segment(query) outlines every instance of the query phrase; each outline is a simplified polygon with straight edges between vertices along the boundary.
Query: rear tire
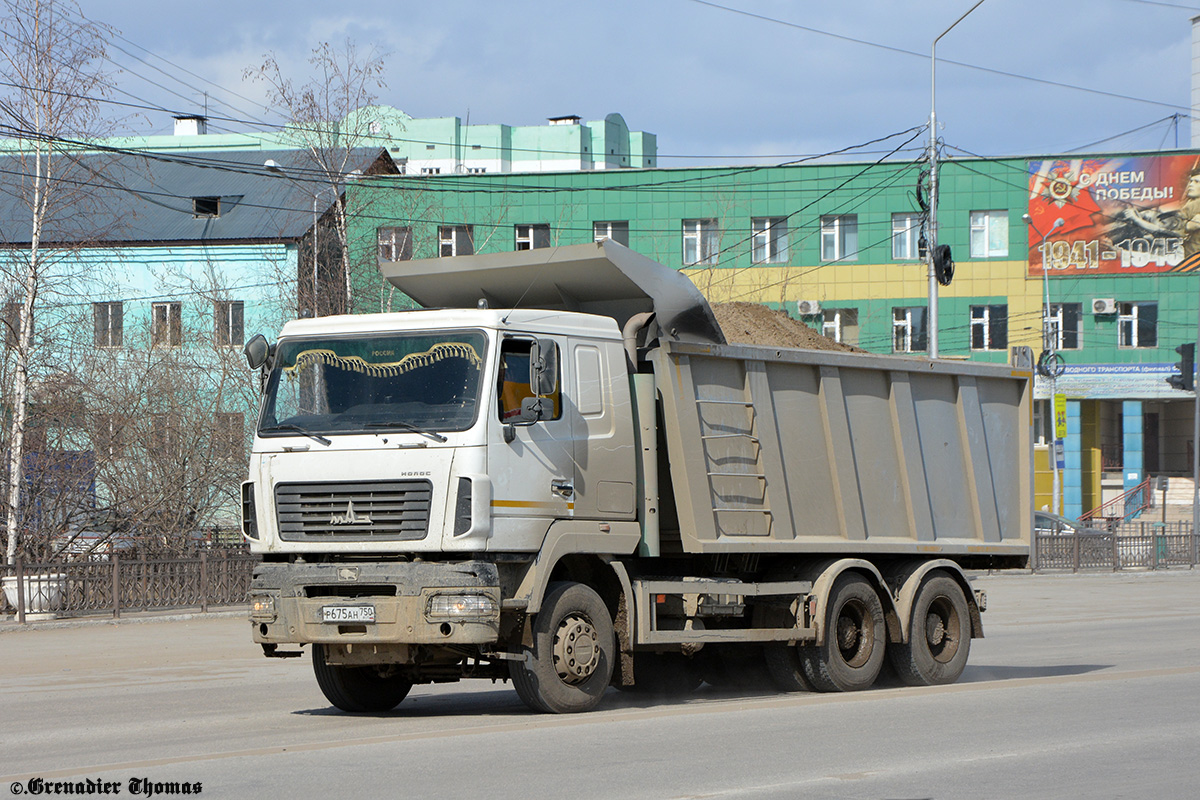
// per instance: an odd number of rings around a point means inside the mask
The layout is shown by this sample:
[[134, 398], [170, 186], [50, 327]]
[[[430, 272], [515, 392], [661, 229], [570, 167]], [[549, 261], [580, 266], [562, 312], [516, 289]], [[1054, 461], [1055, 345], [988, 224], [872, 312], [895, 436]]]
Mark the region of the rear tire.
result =
[[889, 658], [902, 682], [910, 686], [952, 684], [961, 676], [968, 660], [971, 636], [971, 620], [968, 604], [960, 584], [944, 572], [935, 571], [925, 578], [916, 595], [909, 624], [908, 643], [893, 643], [889, 648]]
[[773, 685], [780, 691], [787, 692], [813, 691], [813, 687], [805, 676], [797, 646], [784, 642], [768, 643], [764, 648], [765, 662]]
[[584, 584], [564, 582], [551, 584], [533, 626], [534, 645], [524, 661], [509, 661], [509, 671], [518, 694], [531, 710], [546, 713], [576, 713], [592, 710], [598, 705], [611, 680], [616, 649], [614, 629], [609, 610], [596, 592]]
[[388, 711], [396, 707], [407, 695], [413, 685], [411, 681], [399, 675], [381, 676], [379, 668], [371, 666], [352, 666], [332, 665], [327, 663], [325, 645], [318, 643], [313, 645], [312, 653], [314, 673], [321, 690], [330, 703], [341, 710], [353, 713], [376, 712]]
[[855, 574], [844, 574], [836, 580], [827, 603], [824, 644], [799, 646], [796, 650], [803, 675], [815, 690], [824, 692], [865, 690], [871, 686], [879, 675], [885, 658], [886, 626], [881, 600], [872, 585], [864, 578]]

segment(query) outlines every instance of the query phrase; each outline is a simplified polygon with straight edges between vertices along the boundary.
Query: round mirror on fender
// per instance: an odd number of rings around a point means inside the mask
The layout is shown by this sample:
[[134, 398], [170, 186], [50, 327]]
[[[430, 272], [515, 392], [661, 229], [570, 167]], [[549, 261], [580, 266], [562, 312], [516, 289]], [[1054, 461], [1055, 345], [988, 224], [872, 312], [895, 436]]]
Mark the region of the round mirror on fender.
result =
[[270, 346], [266, 338], [261, 334], [256, 334], [245, 345], [243, 351], [246, 357], [250, 370], [260, 369], [267, 362], [270, 352]]

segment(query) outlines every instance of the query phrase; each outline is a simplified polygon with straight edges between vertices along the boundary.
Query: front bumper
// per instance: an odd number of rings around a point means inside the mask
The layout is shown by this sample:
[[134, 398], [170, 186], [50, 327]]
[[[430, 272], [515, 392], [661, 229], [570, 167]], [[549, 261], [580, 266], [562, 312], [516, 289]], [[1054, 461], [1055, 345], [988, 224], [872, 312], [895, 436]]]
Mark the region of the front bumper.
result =
[[[406, 562], [310, 564], [264, 563], [256, 568], [250, 588], [251, 618], [254, 641], [265, 644], [310, 643], [346, 644], [369, 643], [412, 644], [488, 644], [498, 641], [501, 597], [497, 567], [489, 562], [469, 561], [452, 563]], [[373, 607], [375, 622], [324, 622], [323, 609], [328, 606]], [[436, 597], [465, 598], [469, 603], [447, 602]], [[465, 606], [460, 612], [447, 611], [447, 607]]]

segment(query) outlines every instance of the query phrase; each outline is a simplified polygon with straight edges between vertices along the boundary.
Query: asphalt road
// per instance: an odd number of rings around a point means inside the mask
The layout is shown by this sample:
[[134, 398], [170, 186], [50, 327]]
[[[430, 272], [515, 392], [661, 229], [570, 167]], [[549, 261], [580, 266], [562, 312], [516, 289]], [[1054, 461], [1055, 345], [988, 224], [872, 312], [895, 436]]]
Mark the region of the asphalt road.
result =
[[316, 687], [308, 661], [262, 659], [241, 616], [0, 632], [0, 795], [56, 782], [116, 782], [121, 796], [146, 795], [145, 779], [158, 798], [198, 783], [202, 797], [740, 798], [777, 797], [860, 798], [1177, 798], [1200, 796], [1200, 570], [1151, 573], [980, 577], [989, 597], [985, 639], [974, 641], [970, 664], [958, 685], [926, 688], [885, 687], [846, 695], [717, 692], [706, 686], [686, 700], [653, 700], [611, 691], [599, 712], [560, 718], [529, 713], [508, 685], [479, 682], [416, 688], [396, 712], [354, 717], [332, 710]]

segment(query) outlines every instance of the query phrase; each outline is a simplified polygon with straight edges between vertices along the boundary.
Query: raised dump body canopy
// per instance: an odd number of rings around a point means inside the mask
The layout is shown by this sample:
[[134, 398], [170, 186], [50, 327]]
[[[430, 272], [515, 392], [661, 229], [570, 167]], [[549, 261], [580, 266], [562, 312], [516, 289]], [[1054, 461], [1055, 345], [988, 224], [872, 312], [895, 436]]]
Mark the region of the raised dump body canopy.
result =
[[620, 328], [635, 314], [653, 311], [664, 339], [722, 344], [726, 341], [706, 300], [687, 277], [608, 239], [594, 243], [480, 255], [388, 262], [379, 266], [384, 279], [426, 308], [474, 308], [482, 298], [493, 308], [532, 308], [581, 312], [614, 318]]

